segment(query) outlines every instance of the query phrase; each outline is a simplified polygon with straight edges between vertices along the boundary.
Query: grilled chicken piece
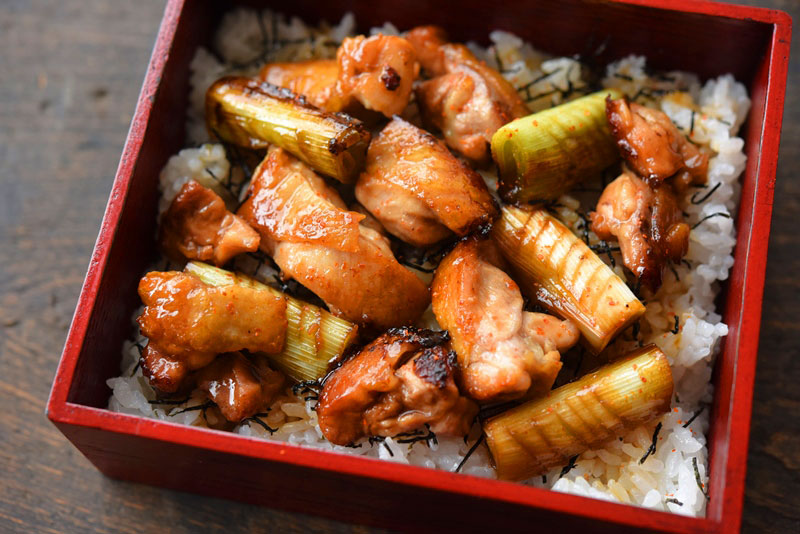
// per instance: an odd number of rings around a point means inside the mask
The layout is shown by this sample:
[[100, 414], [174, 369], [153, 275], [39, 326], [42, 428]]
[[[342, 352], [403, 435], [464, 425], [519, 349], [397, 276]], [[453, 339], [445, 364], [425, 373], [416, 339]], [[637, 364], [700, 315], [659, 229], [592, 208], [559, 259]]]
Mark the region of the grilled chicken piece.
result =
[[613, 100], [606, 98], [606, 113], [611, 129], [621, 153], [633, 170], [653, 187], [679, 172], [675, 180], [677, 189], [682, 190], [693, 184], [705, 184], [708, 164], [708, 155], [687, 140], [664, 112], [621, 99]]
[[512, 120], [530, 114], [529, 110], [512, 85], [498, 72], [476, 58], [466, 46], [447, 42], [443, 30], [431, 26], [414, 28], [406, 37], [413, 45], [424, 71], [434, 77], [420, 84], [416, 90], [416, 95], [424, 120], [441, 130], [448, 145], [479, 165], [488, 163], [491, 138], [498, 129]]
[[199, 370], [197, 374], [197, 387], [207, 392], [210, 399], [216, 403], [224, 417], [230, 422], [238, 422], [266, 409], [281, 392], [285, 381], [285, 376], [280, 372], [271, 368], [266, 357], [262, 355], [254, 355], [247, 357], [238, 352], [219, 355], [213, 362]]
[[467, 434], [478, 411], [478, 405], [460, 394], [454, 379], [456, 363], [452, 355], [442, 345], [447, 339], [447, 333], [404, 328], [391, 330], [367, 346], [355, 357], [347, 361], [326, 380], [317, 407], [320, 427], [326, 439], [335, 444], [347, 445], [366, 435], [392, 436], [416, 430], [427, 424], [435, 434], [461, 436]]
[[144, 374], [153, 380], [153, 385], [164, 392], [175, 392], [189, 372], [205, 366], [219, 353], [243, 350], [273, 354], [282, 351], [287, 324], [285, 299], [268, 292], [239, 286], [211, 287], [189, 273], [173, 272], [150, 272], [140, 280], [138, 291], [145, 307], [138, 320], [141, 331], [149, 340], [142, 359]]
[[272, 149], [254, 174], [248, 199], [238, 213], [261, 234], [263, 250], [270, 254], [281, 269], [284, 276], [292, 278], [319, 296], [328, 306], [331, 312], [353, 322], [384, 328], [414, 323], [430, 302], [428, 288], [418, 277], [398, 263], [383, 236], [361, 224], [364, 215], [347, 211], [339, 195], [303, 164], [281, 149]]
[[308, 102], [322, 109], [326, 109], [329, 100], [337, 80], [339, 69], [336, 60], [308, 60], [304, 61], [268, 64], [263, 66], [258, 76], [264, 81], [290, 90], [294, 93], [305, 97]]
[[218, 266], [223, 265], [236, 255], [257, 250], [260, 242], [260, 236], [241, 219], [227, 210], [223, 201], [214, 191], [190, 179], [182, 188], [169, 207], [162, 220], [160, 229], [159, 242], [166, 254], [176, 261], [181, 261], [185, 259], [212, 262]]
[[356, 197], [383, 225], [391, 233], [414, 246], [429, 246], [454, 233], [463, 236], [493, 220], [498, 212], [490, 193], [479, 174], [453, 156], [444, 145], [430, 134], [403, 120], [395, 117], [372, 142], [368, 150], [366, 168], [356, 184]]
[[526, 394], [541, 395], [550, 390], [561, 367], [559, 351], [567, 350], [579, 340], [579, 330], [570, 320], [562, 321], [550, 315], [523, 311], [523, 300], [518, 287], [502, 269], [503, 262], [493, 242], [471, 238], [460, 243], [441, 263], [437, 270], [432, 284], [433, 310], [439, 325], [448, 330], [462, 370], [462, 382], [468, 394], [479, 402], [491, 402], [519, 398]]
[[378, 35], [367, 37], [362, 35], [345, 39], [337, 52], [338, 77], [327, 107], [331, 111], [343, 111], [358, 116], [363, 116], [362, 109], [377, 111], [388, 117], [402, 113], [409, 101], [413, 83], [418, 76], [419, 68], [414, 50], [410, 43], [401, 37]]
[[653, 188], [631, 172], [626, 171], [606, 187], [598, 202], [596, 211], [590, 214], [592, 231], [601, 239], [606, 240], [616, 238], [619, 242], [624, 264], [641, 282], [654, 291], [661, 285], [663, 269], [667, 260], [678, 262], [687, 253], [690, 229], [683, 220], [681, 211], [670, 183], [664, 183]]

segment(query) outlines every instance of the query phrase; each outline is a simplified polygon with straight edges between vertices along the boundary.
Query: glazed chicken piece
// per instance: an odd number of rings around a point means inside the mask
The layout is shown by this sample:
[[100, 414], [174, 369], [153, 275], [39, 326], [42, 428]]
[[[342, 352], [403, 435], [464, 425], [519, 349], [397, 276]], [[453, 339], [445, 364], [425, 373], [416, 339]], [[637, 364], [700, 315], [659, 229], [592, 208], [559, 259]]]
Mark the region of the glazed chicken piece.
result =
[[663, 269], [668, 259], [676, 263], [687, 253], [690, 229], [683, 220], [681, 211], [670, 183], [663, 183], [654, 188], [631, 172], [626, 171], [606, 187], [598, 202], [596, 211], [590, 214], [592, 231], [601, 239], [606, 240], [616, 238], [619, 242], [624, 264], [641, 282], [654, 291], [661, 285]]
[[481, 166], [489, 162], [489, 148], [492, 136], [501, 127], [512, 120], [530, 114], [529, 110], [512, 85], [498, 72], [476, 58], [466, 46], [447, 42], [443, 30], [431, 26], [414, 28], [405, 37], [412, 43], [424, 71], [434, 77], [420, 84], [416, 90], [416, 95], [424, 120], [442, 131], [446, 144]]
[[140, 281], [138, 291], [145, 307], [138, 320], [141, 331], [149, 340], [141, 361], [145, 375], [150, 378], [154, 386], [165, 392], [173, 392], [178, 390], [187, 374], [208, 364], [220, 353], [242, 350], [275, 354], [283, 349], [287, 324], [285, 299], [272, 293], [235, 285], [220, 287], [209, 286], [194, 275], [172, 271], [147, 273]]
[[227, 210], [223, 201], [214, 191], [191, 180], [184, 185], [167, 210], [161, 222], [159, 241], [163, 250], [175, 261], [181, 261], [185, 259], [212, 262], [218, 266], [224, 265], [233, 257], [239, 254], [258, 250], [260, 239], [259, 235], [241, 219]]
[[223, 416], [229, 421], [238, 422], [265, 410], [281, 392], [286, 379], [282, 373], [271, 368], [266, 357], [262, 355], [253, 355], [246, 357], [240, 352], [219, 355], [213, 362], [199, 370], [196, 376], [198, 388], [207, 392], [208, 396], [218, 407]]
[[369, 145], [366, 168], [359, 178], [355, 192], [357, 198], [382, 224], [392, 234], [413, 245], [422, 247], [433, 244], [454, 233], [463, 236], [480, 227], [491, 223], [498, 213], [492, 197], [479, 174], [453, 156], [444, 145], [430, 134], [396, 116]]
[[680, 192], [693, 184], [705, 184], [708, 164], [708, 155], [687, 140], [664, 112], [621, 99], [613, 100], [606, 98], [606, 113], [612, 132], [623, 157], [635, 172], [654, 187], [671, 176], [676, 175], [673, 181]]
[[402, 113], [409, 101], [413, 83], [418, 76], [419, 68], [414, 50], [410, 43], [401, 37], [378, 35], [367, 37], [362, 35], [345, 39], [337, 52], [338, 77], [326, 109], [332, 111], [342, 111], [358, 116], [363, 116], [362, 109], [377, 111], [387, 117]]
[[579, 340], [579, 331], [571, 321], [558, 319], [550, 315], [523, 311], [523, 299], [517, 285], [501, 268], [504, 264], [493, 242], [471, 238], [460, 243], [441, 263], [436, 272], [432, 285], [432, 301], [434, 313], [439, 324], [450, 333], [452, 346], [456, 352], [462, 373], [462, 383], [467, 393], [479, 402], [485, 403], [520, 398], [528, 393], [532, 396], [542, 395], [550, 390], [561, 367], [560, 352], [574, 345]]
[[326, 380], [317, 407], [320, 427], [326, 439], [335, 444], [347, 445], [364, 436], [394, 436], [419, 429], [426, 425], [437, 435], [463, 436], [467, 434], [478, 412], [478, 405], [461, 395], [454, 380], [456, 365], [455, 358], [442, 345], [447, 339], [447, 333], [402, 328], [391, 330], [368, 345], [356, 356], [347, 361]]
[[332, 93], [338, 77], [339, 68], [336, 60], [323, 59], [281, 63], [273, 63], [265, 65], [260, 71], [259, 76], [262, 80], [277, 86], [289, 89], [294, 93], [305, 97], [307, 101], [318, 108], [325, 109]]
[[272, 256], [285, 277], [294, 279], [320, 297], [334, 314], [356, 323], [372, 325], [381, 328], [411, 324], [419, 317], [430, 302], [428, 288], [417, 276], [397, 262], [386, 239], [377, 232], [359, 223], [365, 216], [347, 210], [339, 195], [306, 166], [281, 149], [272, 149], [254, 174], [248, 199], [238, 213], [261, 234], [263, 250]]

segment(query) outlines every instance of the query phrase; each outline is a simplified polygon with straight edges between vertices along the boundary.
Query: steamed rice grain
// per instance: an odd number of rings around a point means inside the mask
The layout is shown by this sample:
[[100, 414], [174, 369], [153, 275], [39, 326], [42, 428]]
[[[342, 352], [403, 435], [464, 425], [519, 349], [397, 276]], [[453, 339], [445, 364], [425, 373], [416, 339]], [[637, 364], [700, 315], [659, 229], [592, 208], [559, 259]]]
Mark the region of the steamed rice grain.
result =
[[[745, 167], [743, 140], [736, 135], [751, 105], [744, 87], [727, 74], [702, 84], [694, 74], [682, 72], [650, 74], [643, 56], [630, 56], [608, 65], [602, 85], [619, 89], [638, 102], [660, 108], [694, 142], [715, 151], [709, 162], [707, 188], [689, 191], [682, 202], [692, 228], [686, 261], [666, 273], [663, 287], [648, 300], [638, 341], [625, 333], [613, 343], [620, 352], [643, 343], [656, 343], [667, 356], [674, 372], [675, 394], [670, 412], [656, 422], [635, 429], [599, 450], [588, 451], [574, 459], [571, 468], [558, 468], [525, 483], [541, 487], [691, 516], [703, 516], [706, 510], [708, 405], [712, 401], [711, 368], [721, 340], [728, 332], [713, 302], [734, 261], [735, 229], [733, 223], [740, 187], [737, 179]], [[202, 115], [205, 89], [220, 76], [232, 73], [253, 75], [264, 62], [333, 57], [339, 42], [355, 32], [355, 18], [349, 13], [335, 26], [308, 27], [296, 18], [289, 19], [270, 11], [235, 10], [225, 15], [214, 39], [214, 52], [199, 48], [191, 64], [191, 90], [187, 121], [188, 145], [196, 145], [172, 157], [161, 173], [161, 212], [189, 178], [220, 191], [235, 183], [240, 191], [244, 173], [233, 167], [222, 145], [210, 143]], [[262, 419], [275, 433], [250, 420], [233, 429], [240, 435], [454, 472], [481, 433], [476, 424], [467, 439], [438, 437], [405, 445], [394, 439], [363, 440], [354, 447], [335, 446], [322, 438], [312, 400], [305, 401], [287, 389]], [[500, 70], [535, 112], [590, 92], [583, 66], [575, 58], [553, 57], [536, 50], [513, 34], [496, 30], [489, 35], [493, 45], [486, 49], [469, 42], [468, 47], [491, 66]], [[197, 391], [182, 405], [160, 405], [138, 366], [139, 350], [147, 340], [139, 336], [124, 345], [120, 376], [107, 381], [112, 391], [108, 409], [186, 425], [205, 426], [221, 418], [214, 409], [181, 410], [202, 405], [207, 399]], [[558, 216], [579, 235], [584, 235], [582, 214], [592, 210], [592, 199], [576, 194], [563, 196], [555, 207]], [[482, 444], [464, 463], [460, 472], [494, 479], [488, 449]], [[275, 270], [242, 257], [236, 267], [269, 282]], [[369, 33], [399, 34], [398, 29], [388, 22]], [[429, 309], [420, 326], [439, 328]], [[481, 172], [492, 189], [497, 181], [493, 173]], [[616, 252], [614, 270], [622, 277], [621, 258]], [[693, 204], [690, 197], [708, 194], [706, 201]], [[600, 242], [592, 232], [587, 232], [591, 245]]]

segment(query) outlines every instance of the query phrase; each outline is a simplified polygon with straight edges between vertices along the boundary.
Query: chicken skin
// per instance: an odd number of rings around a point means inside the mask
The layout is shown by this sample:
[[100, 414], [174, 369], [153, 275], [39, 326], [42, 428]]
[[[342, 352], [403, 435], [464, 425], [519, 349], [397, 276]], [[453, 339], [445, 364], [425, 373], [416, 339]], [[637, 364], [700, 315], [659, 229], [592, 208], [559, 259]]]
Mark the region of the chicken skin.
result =
[[614, 137], [623, 157], [634, 171], [648, 183], [654, 187], [668, 178], [680, 172], [675, 178], [676, 185], [681, 191], [693, 184], [705, 183], [709, 156], [687, 140], [664, 112], [634, 103], [628, 103], [626, 99], [606, 99], [606, 114]]
[[654, 188], [630, 172], [625, 172], [606, 187], [598, 202], [596, 211], [590, 214], [592, 230], [603, 240], [618, 239], [625, 266], [644, 284], [655, 292], [661, 284], [663, 270], [668, 259], [676, 263], [687, 253], [690, 229], [683, 220], [681, 211], [670, 183], [663, 183]]
[[304, 61], [268, 64], [263, 67], [258, 75], [262, 80], [274, 85], [288, 89], [296, 94], [304, 96], [309, 103], [321, 109], [326, 109], [338, 77], [339, 69], [336, 60], [329, 60], [308, 60]]
[[282, 373], [271, 368], [266, 357], [262, 355], [253, 355], [247, 358], [240, 352], [219, 355], [213, 362], [199, 370], [196, 376], [198, 388], [207, 392], [210, 399], [216, 403], [221, 413], [228, 421], [238, 422], [266, 409], [282, 391], [286, 379]]
[[461, 436], [467, 434], [478, 411], [477, 404], [460, 394], [454, 379], [457, 364], [454, 357], [442, 345], [447, 339], [447, 333], [402, 328], [391, 330], [364, 348], [358, 355], [347, 361], [326, 380], [317, 407], [320, 427], [326, 439], [335, 444], [347, 445], [364, 436], [394, 436], [416, 430], [427, 424], [435, 434]]
[[366, 168], [356, 184], [356, 197], [382, 224], [391, 233], [414, 246], [429, 246], [454, 233], [463, 236], [480, 227], [491, 223], [498, 213], [492, 197], [479, 174], [453, 156], [444, 145], [430, 134], [403, 120], [395, 117], [372, 142], [368, 150]]
[[268, 292], [236, 285], [217, 287], [207, 285], [194, 275], [175, 271], [169, 272], [150, 272], [140, 280], [138, 291], [145, 307], [138, 320], [141, 331], [149, 340], [142, 358], [143, 372], [159, 390], [166, 392], [177, 391], [188, 373], [207, 365], [220, 353], [244, 350], [274, 354], [283, 350], [287, 325], [285, 298]]
[[432, 285], [432, 301], [434, 313], [439, 324], [450, 333], [452, 346], [457, 353], [465, 390], [473, 399], [483, 403], [515, 399], [527, 395], [541, 395], [550, 390], [561, 367], [559, 351], [567, 350], [579, 340], [579, 330], [569, 319], [562, 321], [550, 315], [523, 311], [523, 299], [517, 284], [501, 269], [503, 262], [493, 242], [471, 238], [460, 243], [442, 262], [436, 272]]
[[248, 199], [238, 213], [261, 234], [263, 250], [272, 256], [285, 277], [294, 279], [320, 297], [334, 314], [356, 323], [372, 325], [381, 328], [411, 324], [419, 317], [430, 302], [428, 288], [417, 276], [397, 262], [386, 239], [376, 231], [359, 224], [365, 215], [348, 211], [338, 194], [303, 164], [281, 149], [272, 149], [254, 174]]
[[501, 127], [512, 120], [530, 114], [529, 110], [512, 85], [498, 72], [476, 58], [466, 46], [447, 42], [443, 30], [431, 26], [412, 29], [406, 37], [415, 49], [423, 70], [433, 78], [417, 86], [416, 95], [423, 117], [426, 121], [442, 131], [446, 144], [480, 166], [489, 163], [489, 148], [492, 136]]
[[414, 49], [409, 42], [402, 38], [394, 36], [377, 35], [368, 37], [362, 35], [345, 39], [337, 52], [338, 75], [332, 95], [327, 104], [328, 111], [343, 111], [359, 117], [363, 116], [360, 110], [371, 110], [382, 114], [387, 117], [402, 113], [409, 101], [413, 83], [417, 78], [419, 70]]
[[239, 254], [258, 250], [260, 239], [259, 235], [241, 219], [227, 210], [223, 201], [214, 191], [190, 179], [182, 188], [169, 207], [161, 222], [159, 240], [162, 249], [175, 261], [181, 261], [185, 259], [212, 262], [218, 266], [224, 265], [233, 257]]

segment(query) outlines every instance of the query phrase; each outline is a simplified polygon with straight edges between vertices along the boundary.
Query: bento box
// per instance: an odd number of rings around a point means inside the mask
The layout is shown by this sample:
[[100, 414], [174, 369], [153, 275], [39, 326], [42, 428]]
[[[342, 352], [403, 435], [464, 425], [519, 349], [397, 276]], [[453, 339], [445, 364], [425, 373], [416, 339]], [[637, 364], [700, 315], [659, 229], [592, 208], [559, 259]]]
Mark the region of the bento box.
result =
[[[47, 407], [48, 417], [100, 471], [111, 477], [361, 523], [405, 530], [471, 530], [479, 527], [508, 528], [552, 527], [598, 531], [731, 532], [740, 526], [765, 266], [788, 63], [791, 19], [783, 12], [689, 0], [531, 0], [490, 3], [456, 1], [332, 2], [196, 2], [169, 0], [167, 6]], [[589, 42], [595, 45], [598, 60], [605, 63], [632, 53], [647, 55], [649, 64], [659, 69], [678, 69], [695, 72], [703, 79], [729, 73], [746, 85], [753, 105], [742, 132], [747, 158], [736, 222], [737, 236], [733, 266], [718, 305], [729, 331], [715, 365], [713, 380], [715, 388], [709, 441], [710, 477], [706, 518], [692, 518], [499, 481], [264, 441], [226, 432], [180, 425], [109, 411], [107, 380], [118, 374], [120, 347], [130, 332], [130, 316], [139, 305], [136, 288], [141, 273], [155, 259], [159, 172], [170, 156], [185, 145], [184, 116], [189, 96], [189, 66], [196, 47], [208, 43], [223, 12], [235, 5], [268, 6], [310, 22], [339, 20], [348, 10], [356, 14], [360, 30], [390, 22], [401, 28], [430, 23], [445, 26], [455, 41], [483, 40], [491, 29], [511, 31], [549, 53], [569, 56], [583, 52]]]

